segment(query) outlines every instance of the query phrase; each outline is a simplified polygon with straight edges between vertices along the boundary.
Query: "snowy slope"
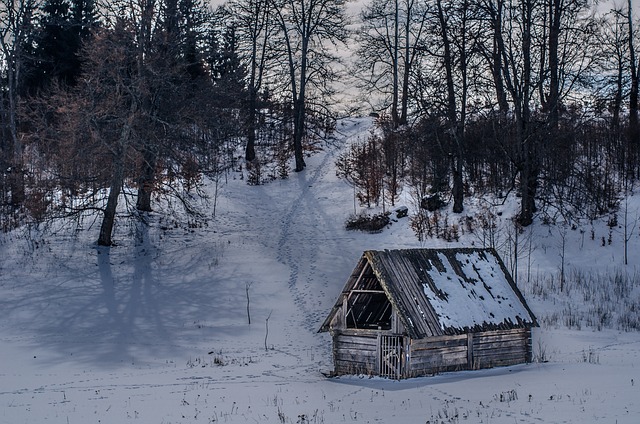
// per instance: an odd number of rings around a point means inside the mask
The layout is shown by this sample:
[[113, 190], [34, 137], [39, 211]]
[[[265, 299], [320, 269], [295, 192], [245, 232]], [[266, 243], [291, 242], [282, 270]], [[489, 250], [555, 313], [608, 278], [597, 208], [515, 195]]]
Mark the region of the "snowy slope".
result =
[[[614, 319], [600, 331], [587, 321], [594, 316], [588, 294], [576, 283], [568, 284], [563, 293], [551, 291], [549, 276], [558, 275], [563, 255], [567, 272], [636, 272], [640, 242], [637, 232], [631, 239], [631, 266], [622, 267], [621, 229], [612, 230], [612, 243], [601, 246], [610, 229], [603, 223], [585, 225], [584, 231], [535, 225], [527, 255], [519, 264], [523, 293], [543, 326], [535, 331], [534, 354], [545, 362], [498, 369], [457, 373], [400, 381], [351, 377], [325, 379], [319, 371], [331, 368], [330, 336], [316, 333], [363, 250], [421, 247], [404, 217], [378, 235], [344, 231], [344, 220], [353, 210], [353, 189], [335, 177], [334, 161], [338, 152], [332, 147], [307, 159], [307, 170], [266, 186], [249, 186], [235, 174], [224, 187], [210, 224], [189, 228], [152, 213], [148, 227], [118, 226], [118, 247], [103, 250], [92, 245], [97, 233], [95, 226], [77, 234], [61, 227], [43, 236], [33, 230], [0, 235], [0, 423], [298, 423], [379, 422], [560, 423], [637, 423], [640, 416], [640, 332], [621, 332]], [[339, 127], [345, 142], [368, 136], [369, 119], [344, 120]], [[478, 243], [478, 234], [465, 234], [457, 244], [435, 239], [427, 245], [455, 247]], [[625, 286], [625, 296], [632, 304], [640, 293], [635, 281]], [[500, 209], [506, 217], [514, 210], [509, 203]], [[629, 206], [637, 213], [640, 203], [633, 199]], [[580, 330], [565, 317], [581, 321]], [[584, 286], [593, 290], [599, 281]]]

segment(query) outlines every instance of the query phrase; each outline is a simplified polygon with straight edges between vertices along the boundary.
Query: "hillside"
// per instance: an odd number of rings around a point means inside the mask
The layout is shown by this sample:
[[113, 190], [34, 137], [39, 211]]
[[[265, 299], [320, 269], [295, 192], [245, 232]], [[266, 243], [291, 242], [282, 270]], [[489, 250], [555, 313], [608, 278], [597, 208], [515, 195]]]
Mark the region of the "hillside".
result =
[[[307, 170], [264, 186], [249, 186], [237, 171], [223, 185], [208, 224], [189, 225], [151, 213], [147, 225], [120, 223], [114, 238], [119, 245], [109, 249], [94, 246], [98, 228], [85, 221], [83, 231], [76, 232], [63, 223], [46, 231], [20, 230], [0, 237], [0, 423], [250, 423], [424, 422], [451, 423], [585, 423], [590, 422], [635, 423], [640, 415], [640, 268], [640, 199], [636, 196], [623, 203], [629, 232], [629, 265], [624, 266], [624, 217], [621, 213], [616, 226], [608, 219], [566, 229], [537, 222], [522, 235], [518, 260], [518, 283], [542, 326], [534, 331], [534, 364], [397, 381], [360, 377], [325, 378], [320, 372], [331, 368], [330, 336], [316, 333], [364, 249], [479, 245], [488, 234], [477, 227], [460, 235], [458, 243], [435, 239], [420, 243], [403, 217], [379, 234], [345, 231], [344, 221], [353, 210], [353, 189], [335, 176], [334, 162], [340, 150], [334, 146], [307, 158]], [[506, 262], [512, 264], [509, 221], [517, 207], [510, 201], [491, 208], [497, 218], [494, 236]], [[367, 134], [370, 119], [344, 119], [338, 126], [343, 145]], [[465, 216], [476, 217], [486, 206], [486, 201], [470, 201]], [[412, 213], [416, 209], [409, 195], [403, 201]], [[561, 269], [566, 278], [560, 291]]]

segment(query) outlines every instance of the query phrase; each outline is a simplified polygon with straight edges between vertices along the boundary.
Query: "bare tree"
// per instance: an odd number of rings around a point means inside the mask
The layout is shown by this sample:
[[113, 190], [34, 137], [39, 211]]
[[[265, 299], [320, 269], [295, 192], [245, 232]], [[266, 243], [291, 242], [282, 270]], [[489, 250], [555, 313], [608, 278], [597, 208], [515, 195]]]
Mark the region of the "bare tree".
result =
[[357, 36], [358, 47], [357, 52], [359, 58], [357, 69], [363, 82], [363, 88], [374, 91], [385, 97], [385, 107], [390, 107], [391, 119], [395, 127], [407, 124], [409, 111], [411, 81], [412, 75], [429, 37], [426, 30], [427, 16], [430, 9], [427, 3], [410, 0], [374, 0], [364, 8], [361, 14], [362, 24]]
[[504, 40], [502, 33], [504, 26], [504, 17], [506, 5], [504, 0], [479, 0], [476, 5], [479, 21], [487, 30], [483, 32], [489, 35], [483, 39], [479, 40], [478, 50], [485, 58], [489, 66], [490, 72], [492, 79], [496, 103], [501, 114], [506, 114], [509, 110], [509, 105], [505, 88], [503, 62], [503, 52], [505, 51]]
[[[146, 15], [155, 10], [151, 1], [141, 2], [144, 20], [131, 19], [131, 15], [112, 15], [113, 23], [97, 31], [94, 38], [82, 49], [83, 73], [74, 87], [56, 87], [32, 106], [30, 114], [38, 149], [49, 162], [44, 164], [56, 178], [51, 184], [54, 188], [63, 186], [76, 196], [76, 201], [57, 205], [62, 212], [69, 214], [98, 210], [103, 213], [98, 244], [108, 246], [113, 243], [112, 236], [117, 212], [124, 198], [127, 208], [134, 203], [138, 210], [150, 210], [151, 192], [179, 201], [189, 213], [198, 213], [191, 205], [189, 193], [198, 183], [212, 149], [202, 144], [207, 142], [212, 121], [206, 118], [208, 101], [212, 98], [208, 76], [194, 77], [191, 66], [165, 44], [173, 39], [166, 33], [172, 30], [170, 13], [150, 24]], [[149, 44], [141, 54], [140, 42]], [[137, 183], [137, 196], [130, 189]], [[105, 189], [109, 190], [106, 199], [100, 191]], [[154, 31], [150, 36], [145, 28]], [[50, 146], [58, 146], [54, 151]]]
[[508, 13], [503, 22], [503, 27], [498, 44], [504, 47], [501, 53], [502, 57], [504, 82], [512, 102], [516, 128], [514, 161], [519, 175], [521, 200], [520, 210], [518, 220], [523, 227], [532, 224], [535, 211], [535, 198], [540, 170], [538, 151], [539, 147], [535, 132], [532, 126], [531, 100], [536, 86], [534, 81], [532, 57], [535, 24], [538, 0], [520, 0], [509, 2]]
[[259, 106], [259, 95], [262, 89], [265, 78], [267, 64], [270, 58], [269, 40], [274, 36], [278, 28], [274, 24], [274, 18], [271, 8], [271, 0], [233, 0], [227, 5], [229, 10], [228, 20], [233, 22], [236, 27], [239, 39], [242, 58], [248, 70], [248, 99], [246, 107], [247, 116], [246, 121], [246, 137], [245, 160], [252, 162], [256, 157], [255, 147], [257, 126], [257, 118]]
[[631, 86], [629, 94], [629, 116], [630, 138], [635, 140], [640, 136], [639, 126], [638, 107], [640, 68], [640, 63], [636, 60], [635, 34], [632, 4], [632, 0], [627, 0], [627, 18], [629, 62], [631, 81]]
[[452, 146], [450, 152], [453, 180], [452, 192], [454, 201], [453, 208], [453, 213], [459, 213], [463, 211], [463, 200], [464, 196], [463, 181], [463, 169], [465, 137], [465, 130], [470, 79], [469, 75], [472, 52], [476, 50], [477, 40], [477, 28], [472, 27], [472, 11], [469, 1], [464, 0], [455, 6], [445, 8], [441, 0], [436, 1], [441, 47], [441, 57], [444, 70], [447, 92], [445, 106], [445, 114], [448, 124], [446, 133]]
[[600, 83], [603, 91], [600, 96], [604, 101], [607, 107], [611, 112], [611, 128], [616, 134], [620, 134], [621, 116], [628, 76], [625, 71], [629, 68], [629, 59], [627, 38], [628, 34], [625, 30], [626, 18], [623, 9], [613, 9], [602, 17], [599, 23], [598, 42], [600, 46], [599, 69], [603, 79]]
[[279, 30], [279, 36], [272, 46], [281, 52], [288, 77], [287, 86], [293, 108], [293, 142], [296, 172], [302, 171], [306, 166], [303, 153], [303, 140], [306, 134], [307, 101], [313, 92], [320, 95], [330, 94], [330, 82], [337, 77], [331, 66], [339, 60], [330, 50], [346, 40], [346, 24], [344, 16], [344, 2], [340, 0], [270, 0]]
[[552, 131], [557, 129], [562, 112], [564, 99], [581, 81], [585, 81], [596, 56], [592, 44], [595, 22], [590, 15], [589, 9], [590, 3], [584, 0], [548, 0], [541, 6], [545, 12], [543, 16], [542, 42], [544, 46], [541, 50], [539, 72], [539, 97], [543, 110], [547, 115], [547, 124]]

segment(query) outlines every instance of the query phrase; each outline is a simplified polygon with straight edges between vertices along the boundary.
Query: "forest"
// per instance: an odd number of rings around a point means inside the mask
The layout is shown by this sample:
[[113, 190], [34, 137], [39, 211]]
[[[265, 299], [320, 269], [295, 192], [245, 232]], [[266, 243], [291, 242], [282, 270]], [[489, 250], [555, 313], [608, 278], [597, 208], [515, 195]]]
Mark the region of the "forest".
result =
[[247, 169], [247, 184], [259, 185], [306, 169], [305, 158], [331, 141], [341, 116], [375, 114], [377, 126], [368, 138], [346, 147], [337, 159], [338, 174], [352, 185], [363, 206], [393, 206], [403, 189], [426, 201], [425, 211], [452, 202], [454, 214], [462, 212], [469, 197], [486, 195], [500, 199], [514, 193], [520, 201], [516, 224], [525, 228], [535, 220], [594, 219], [614, 211], [640, 177], [639, 72], [640, 22], [632, 0], [605, 3], [588, 0], [367, 0], [357, 5], [341, 0], [229, 0], [216, 8], [202, 0], [0, 0], [0, 231], [66, 217], [81, 227], [86, 218], [99, 221], [98, 245], [110, 246], [116, 217], [141, 219], [160, 202], [170, 210], [186, 211], [197, 221], [211, 205], [204, 185], [223, 183], [232, 169]]

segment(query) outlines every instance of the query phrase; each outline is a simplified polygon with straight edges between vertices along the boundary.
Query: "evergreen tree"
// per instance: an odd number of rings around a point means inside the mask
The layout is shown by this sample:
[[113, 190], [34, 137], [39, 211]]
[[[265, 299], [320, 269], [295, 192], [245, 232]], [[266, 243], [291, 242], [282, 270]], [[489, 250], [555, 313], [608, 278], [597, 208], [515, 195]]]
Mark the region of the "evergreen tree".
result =
[[61, 83], [65, 85], [74, 85], [81, 72], [81, 64], [79, 53], [82, 43], [89, 37], [91, 28], [96, 26], [98, 21], [93, 0], [46, 0], [42, 8], [42, 17], [40, 21], [39, 30], [35, 40], [35, 47], [28, 71], [27, 91], [34, 93], [40, 89], [47, 88], [53, 83]]

